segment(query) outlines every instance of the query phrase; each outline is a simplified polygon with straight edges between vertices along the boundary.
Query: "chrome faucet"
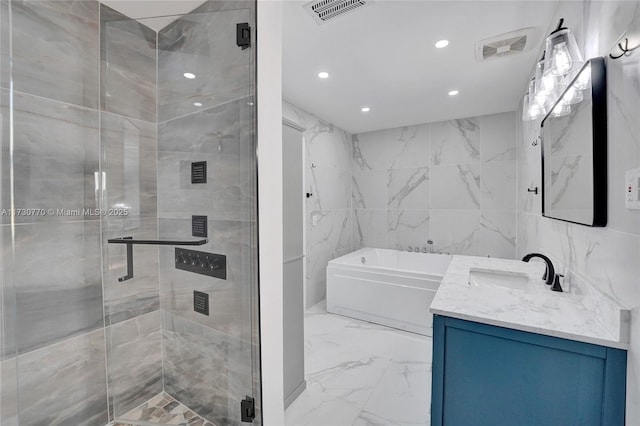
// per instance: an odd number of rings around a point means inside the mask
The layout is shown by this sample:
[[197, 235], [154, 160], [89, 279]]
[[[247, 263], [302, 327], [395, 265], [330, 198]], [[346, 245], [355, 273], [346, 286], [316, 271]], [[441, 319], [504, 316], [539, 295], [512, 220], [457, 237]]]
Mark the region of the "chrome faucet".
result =
[[[546, 270], [542, 278], [544, 279], [547, 285], [552, 285], [556, 276], [554, 267], [551, 260], [546, 256], [542, 254], [538, 253], [532, 253], [525, 255], [521, 260], [528, 263], [531, 258], [537, 257], [543, 260], [546, 264]], [[562, 291], [560, 287], [559, 282], [557, 287], [561, 290], [555, 290], [556, 286], [554, 285], [554, 291]]]

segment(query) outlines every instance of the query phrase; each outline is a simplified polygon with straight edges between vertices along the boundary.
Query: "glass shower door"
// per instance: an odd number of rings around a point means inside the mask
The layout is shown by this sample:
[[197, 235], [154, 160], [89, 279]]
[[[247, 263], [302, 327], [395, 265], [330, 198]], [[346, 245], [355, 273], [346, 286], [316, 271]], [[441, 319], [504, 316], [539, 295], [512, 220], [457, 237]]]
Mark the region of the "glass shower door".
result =
[[[260, 400], [258, 313], [255, 120], [254, 113], [255, 73], [254, 48], [237, 46], [237, 24], [254, 24], [254, 3], [208, 1], [191, 13], [170, 17], [132, 19], [101, 6], [101, 173], [99, 180], [103, 207], [114, 214], [102, 216], [103, 280], [107, 346], [107, 369], [110, 411], [115, 424], [241, 424], [241, 401], [249, 397]], [[108, 243], [124, 237], [158, 244], [136, 244]], [[207, 241], [199, 246], [179, 245], [178, 241]], [[253, 423], [261, 422], [258, 414]]]

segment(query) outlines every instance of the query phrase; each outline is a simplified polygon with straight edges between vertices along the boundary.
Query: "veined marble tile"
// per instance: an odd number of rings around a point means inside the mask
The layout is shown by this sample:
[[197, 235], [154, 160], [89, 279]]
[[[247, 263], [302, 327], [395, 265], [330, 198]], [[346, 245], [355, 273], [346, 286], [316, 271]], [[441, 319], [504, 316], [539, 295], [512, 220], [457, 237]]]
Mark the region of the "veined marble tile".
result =
[[101, 55], [101, 108], [106, 111], [148, 121], [156, 122], [156, 32], [137, 21], [129, 18], [100, 3], [101, 37], [100, 49]]
[[18, 388], [17, 365], [17, 357], [4, 359], [0, 363], [0, 424], [10, 426], [18, 426]]
[[[98, 34], [99, 16], [98, 2], [74, 0], [44, 0], [40, 1], [12, 1], [13, 80], [14, 90], [92, 108], [98, 108], [99, 82], [99, 38]], [[58, 145], [49, 140], [53, 147]]]
[[[256, 210], [256, 198], [257, 194], [254, 179], [254, 172], [249, 168], [255, 166], [255, 160], [246, 160], [237, 155], [229, 154], [216, 154], [165, 152], [160, 152], [158, 167], [158, 212], [160, 218], [179, 218], [196, 214], [206, 214], [210, 219], [227, 220], [251, 220], [255, 218]], [[207, 161], [207, 182], [202, 184], [191, 184], [191, 163], [196, 161]]]
[[105, 342], [104, 329], [93, 331], [20, 356], [18, 360], [20, 424], [62, 426], [73, 425], [84, 426], [105, 425], [108, 421], [106, 375], [105, 362]]
[[516, 124], [517, 117], [515, 112], [503, 113], [479, 117], [481, 138], [481, 160], [484, 162], [515, 160], [517, 155]]
[[481, 202], [481, 193], [480, 189], [481, 177], [481, 168], [480, 164], [468, 164], [466, 165], [440, 166], [435, 166], [431, 168], [431, 208], [440, 209], [469, 209], [476, 210], [480, 208]]
[[342, 397], [330, 397], [320, 390], [307, 388], [285, 411], [285, 424], [289, 426], [316, 426], [339, 425], [349, 425], [356, 420], [362, 408], [344, 401]]
[[309, 390], [324, 393], [323, 399], [332, 399], [339, 398], [343, 401], [360, 408], [364, 407], [372, 392], [384, 374], [389, 364], [389, 360], [376, 354], [368, 353], [362, 350], [344, 346], [340, 351], [336, 351], [334, 346], [316, 346], [305, 358], [305, 376]]
[[355, 209], [353, 213], [353, 221], [352, 248], [355, 249], [364, 247], [383, 248], [387, 248], [387, 229], [388, 223], [387, 214], [387, 210], [359, 209]]
[[456, 120], [433, 123], [430, 125], [431, 131], [431, 164], [435, 166], [449, 164], [463, 164], [480, 162], [480, 124], [477, 118], [469, 118]]
[[240, 155], [241, 149], [239, 136], [240, 118], [240, 104], [248, 102], [247, 98], [238, 101], [226, 103], [218, 106], [205, 108], [191, 114], [164, 122], [158, 123], [158, 151], [223, 154]]
[[585, 211], [587, 223], [592, 222], [593, 212], [593, 156], [572, 156], [551, 158], [547, 165], [549, 169], [545, 182], [545, 214], [557, 217], [570, 219], [581, 216], [578, 211]]
[[[351, 251], [351, 216], [349, 210], [315, 211], [309, 213], [307, 219], [307, 225], [306, 270], [306, 296], [305, 306], [309, 307], [315, 305], [326, 297], [326, 268], [329, 261], [348, 253]], [[313, 216], [317, 217], [317, 225], [313, 225]]]
[[384, 375], [364, 407], [364, 413], [370, 413], [382, 420], [385, 425], [393, 424], [402, 425], [414, 424], [419, 425], [426, 425], [430, 423], [430, 409], [425, 410], [425, 400], [431, 401], [431, 364], [427, 358], [419, 361], [397, 363], [392, 360]]
[[165, 391], [189, 407], [199, 415], [218, 425], [240, 424], [239, 402], [247, 395], [253, 395], [252, 382], [252, 351], [251, 344], [163, 311], [163, 338]]
[[434, 251], [439, 251], [447, 253], [463, 255], [471, 255], [475, 256], [479, 255], [480, 245], [480, 210], [431, 210], [430, 225], [431, 233], [431, 237], [434, 242]]
[[[290, 425], [399, 425], [414, 425], [406, 419], [417, 417], [428, 417], [430, 401], [430, 386], [431, 338], [337, 315], [327, 313], [323, 302], [307, 310], [305, 317], [305, 348], [307, 388], [285, 412], [285, 424]], [[371, 411], [381, 412], [387, 417], [381, 417]], [[374, 410], [369, 411], [370, 405], [376, 405]], [[427, 420], [415, 424], [429, 424]]]
[[516, 224], [517, 214], [515, 210], [510, 211], [490, 210], [483, 210], [480, 219], [481, 228], [480, 233], [480, 256], [488, 256], [509, 259], [516, 258], [516, 233], [517, 229]]
[[430, 238], [429, 221], [429, 210], [388, 210], [388, 247], [400, 250], [405, 250], [409, 247], [418, 248], [423, 247], [427, 247], [427, 242]]
[[116, 418], [121, 416], [163, 390], [162, 370], [161, 323], [160, 311], [156, 310], [106, 328], [108, 376], [111, 417]]
[[312, 114], [305, 111], [284, 100], [283, 103], [283, 117], [304, 129], [303, 136], [305, 146], [306, 160], [307, 168], [313, 164], [336, 169], [351, 170], [352, 144], [352, 135]]
[[388, 175], [388, 191], [387, 204], [390, 209], [428, 209], [430, 192], [429, 189], [429, 169], [426, 167], [415, 169], [401, 169], [389, 170]]
[[353, 208], [358, 208], [381, 209], [386, 208], [388, 200], [388, 172], [385, 170], [356, 170], [352, 171], [352, 182], [351, 186], [353, 201]]
[[345, 170], [351, 170], [352, 142], [352, 136], [341, 129], [314, 116], [307, 113], [303, 122], [306, 129], [303, 133], [303, 137], [306, 151], [306, 162], [308, 167], [313, 163], [321, 167]]
[[101, 118], [102, 161], [101, 166], [104, 174], [105, 184], [103, 191], [103, 208], [115, 209], [126, 208], [128, 212], [127, 218], [157, 217], [157, 174], [156, 124], [107, 113], [102, 113]]
[[[632, 55], [607, 62], [607, 69], [608, 147], [608, 158], [609, 170], [607, 179], [608, 183], [608, 227], [622, 231], [640, 235], [640, 215], [637, 211], [624, 209], [624, 192], [619, 189], [625, 187], [625, 170], [638, 167], [640, 163], [640, 122], [637, 118], [640, 114], [640, 58], [636, 55]], [[632, 33], [640, 28], [640, 19], [636, 19], [635, 24], [629, 29]]]
[[511, 161], [494, 161], [481, 164], [481, 200], [480, 205], [483, 210], [489, 209], [516, 210], [517, 168], [517, 162], [513, 160]]
[[387, 169], [414, 168], [421, 168], [429, 165], [430, 143], [430, 129], [428, 124], [422, 124], [413, 126], [403, 127], [382, 132], [390, 132], [389, 147], [387, 149], [388, 158]]
[[306, 169], [307, 177], [306, 181], [309, 191], [314, 195], [306, 200], [307, 210], [323, 210], [346, 209], [350, 207], [351, 189], [351, 174], [349, 170], [336, 169], [318, 166]]
[[[0, 247], [2, 247], [0, 254], [0, 361], [10, 358], [14, 358], [17, 354], [17, 338], [16, 334], [17, 320], [16, 309], [17, 311], [15, 280], [15, 260], [14, 256], [10, 225], [0, 225]], [[0, 379], [0, 387], [3, 383]]]
[[159, 251], [158, 246], [148, 245], [133, 245], [134, 271], [134, 278], [120, 283], [117, 279], [127, 274], [126, 255], [126, 246], [122, 244], [110, 244], [106, 241], [111, 238], [132, 237], [139, 239], [158, 239], [158, 223], [156, 219], [121, 219], [115, 220], [103, 221], [102, 235], [103, 275], [103, 285], [105, 320], [106, 325], [115, 324], [146, 313], [158, 310], [160, 306], [158, 261]]
[[[11, 28], [9, 2], [8, 0], [0, 0], [0, 88], [8, 87], [10, 80], [10, 71], [11, 67], [10, 54], [11, 49], [10, 46], [10, 41], [9, 32]], [[0, 97], [3, 96], [1, 93]]]
[[[251, 9], [236, 9], [222, 12], [213, 12], [191, 13], [179, 18], [158, 33], [158, 97], [159, 121], [164, 121], [191, 113], [202, 107], [194, 107], [194, 102], [201, 102], [205, 108], [253, 95], [254, 87], [251, 68], [253, 49], [242, 50], [235, 45], [236, 23], [250, 21]], [[183, 74], [189, 72], [195, 74], [196, 79], [186, 79]], [[226, 58], [222, 62], [219, 58]]]
[[389, 147], [389, 138], [388, 131], [374, 131], [376, 132], [361, 133], [353, 136], [353, 166], [352, 170], [387, 170], [388, 161], [387, 154]]
[[[29, 351], [103, 327], [103, 310], [102, 287], [100, 268], [100, 242], [98, 221], [47, 223], [15, 226], [15, 275], [17, 326], [16, 336], [19, 353], [23, 354]], [[11, 239], [5, 236], [5, 251]]]
[[521, 258], [527, 254], [539, 250], [539, 241], [538, 222], [539, 216], [521, 211], [518, 211], [517, 224], [518, 228], [517, 235], [517, 254], [516, 258]]
[[[14, 143], [13, 147], [14, 197], [15, 208], [30, 209], [79, 209], [80, 216], [57, 215], [15, 216], [16, 223], [63, 221], [83, 219], [98, 220], [98, 216], [82, 216], [82, 209], [94, 209], [98, 207], [97, 195], [95, 191], [95, 174], [99, 169], [99, 147], [98, 112], [25, 94], [14, 93]], [[9, 206], [9, 140], [3, 138], [3, 205]], [[8, 112], [3, 104], [2, 114], [4, 123], [8, 127]], [[2, 221], [7, 224], [10, 217], [4, 216]], [[1, 101], [6, 102], [5, 91]]]
[[[205, 252], [227, 255], [227, 279], [225, 280], [175, 269], [175, 247], [160, 247], [160, 290], [161, 306], [163, 310], [246, 341], [252, 341], [252, 315], [255, 302], [252, 289], [256, 284], [254, 273], [257, 267], [256, 224], [251, 222], [229, 221], [208, 221], [208, 243], [193, 249]], [[160, 239], [191, 239], [191, 218], [179, 220], [160, 219]], [[209, 294], [210, 316], [193, 312], [193, 293], [194, 289]]]

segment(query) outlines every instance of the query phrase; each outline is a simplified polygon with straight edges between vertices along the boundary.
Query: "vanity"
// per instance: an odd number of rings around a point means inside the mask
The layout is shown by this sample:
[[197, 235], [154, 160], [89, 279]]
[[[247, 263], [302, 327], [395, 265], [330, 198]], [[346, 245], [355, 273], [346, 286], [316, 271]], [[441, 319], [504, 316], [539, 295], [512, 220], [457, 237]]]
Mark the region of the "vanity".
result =
[[430, 308], [434, 315], [431, 426], [535, 426], [546, 425], [607, 426], [624, 425], [626, 368], [629, 326], [629, 312], [589, 287], [581, 285], [561, 293], [552, 291], [541, 278], [544, 271], [543, 265], [512, 260], [454, 256]]

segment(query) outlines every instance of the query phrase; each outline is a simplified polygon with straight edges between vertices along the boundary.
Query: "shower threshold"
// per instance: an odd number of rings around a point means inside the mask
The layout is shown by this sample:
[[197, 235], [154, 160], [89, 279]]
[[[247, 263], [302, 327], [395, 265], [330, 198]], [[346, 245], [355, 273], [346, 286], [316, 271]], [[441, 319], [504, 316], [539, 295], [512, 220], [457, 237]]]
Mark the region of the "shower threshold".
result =
[[148, 426], [171, 425], [196, 426], [215, 426], [213, 423], [196, 414], [195, 412], [166, 393], [162, 392], [122, 416], [117, 418], [112, 424], [112, 426]]

